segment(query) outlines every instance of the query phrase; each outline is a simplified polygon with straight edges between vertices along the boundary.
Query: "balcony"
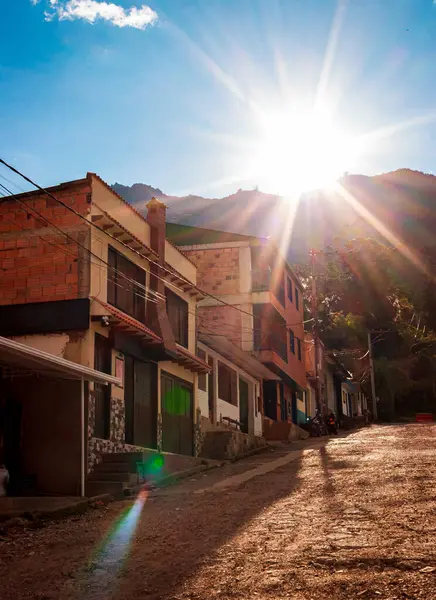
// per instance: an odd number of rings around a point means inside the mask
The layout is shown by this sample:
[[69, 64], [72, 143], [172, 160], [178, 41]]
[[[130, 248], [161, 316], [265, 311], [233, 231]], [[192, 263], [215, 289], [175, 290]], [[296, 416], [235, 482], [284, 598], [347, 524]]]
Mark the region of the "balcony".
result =
[[255, 292], [269, 291], [270, 290], [272, 274], [271, 270], [267, 269], [261, 270], [252, 270], [252, 291]]
[[272, 291], [282, 306], [285, 307], [285, 288], [283, 282], [283, 278], [279, 278], [280, 281], [272, 282], [272, 269], [265, 269], [261, 270], [252, 270], [252, 291], [257, 292]]

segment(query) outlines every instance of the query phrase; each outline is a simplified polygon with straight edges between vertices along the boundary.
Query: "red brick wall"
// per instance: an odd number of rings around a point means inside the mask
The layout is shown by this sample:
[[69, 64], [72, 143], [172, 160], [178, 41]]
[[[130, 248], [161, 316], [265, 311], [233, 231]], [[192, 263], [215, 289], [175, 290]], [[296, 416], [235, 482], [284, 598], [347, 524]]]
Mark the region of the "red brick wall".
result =
[[[79, 217], [45, 194], [41, 194], [21, 195], [20, 200], [25, 203], [28, 210], [16, 200], [5, 200], [0, 203], [0, 305], [16, 304], [71, 299], [89, 295], [89, 253], [79, 247], [75, 241], [89, 248], [90, 227]], [[90, 211], [90, 187], [86, 184], [77, 184], [54, 192], [54, 195], [83, 215]], [[32, 214], [31, 207], [69, 235], [74, 241], [70, 240], [42, 219]]]
[[185, 254], [191, 258], [198, 267], [197, 276], [197, 280], [201, 288], [208, 293], [215, 295], [231, 294], [235, 294], [239, 293], [240, 286], [239, 263], [239, 248], [227, 248], [225, 249], [210, 249], [185, 251]]
[[241, 346], [241, 338], [242, 328], [241, 312], [229, 306], [214, 306], [212, 307], [200, 307], [197, 309], [199, 330], [207, 334], [216, 334], [224, 336], [237, 346]]

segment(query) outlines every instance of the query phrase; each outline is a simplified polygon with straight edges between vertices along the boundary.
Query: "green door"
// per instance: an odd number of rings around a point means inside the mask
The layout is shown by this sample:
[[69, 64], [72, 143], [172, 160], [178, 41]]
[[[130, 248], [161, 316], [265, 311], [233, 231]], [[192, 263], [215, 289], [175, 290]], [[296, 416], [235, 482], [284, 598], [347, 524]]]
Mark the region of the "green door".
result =
[[193, 455], [193, 399], [192, 386], [183, 381], [168, 374], [162, 372], [161, 382], [162, 422], [162, 445], [163, 451], [179, 454]]

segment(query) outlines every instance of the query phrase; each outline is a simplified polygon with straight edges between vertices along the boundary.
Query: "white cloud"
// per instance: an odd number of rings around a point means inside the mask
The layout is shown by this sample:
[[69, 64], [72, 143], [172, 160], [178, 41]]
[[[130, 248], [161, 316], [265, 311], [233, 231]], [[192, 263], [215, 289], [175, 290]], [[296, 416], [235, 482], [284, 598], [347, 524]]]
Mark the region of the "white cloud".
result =
[[[82, 19], [92, 24], [99, 19], [107, 21], [118, 27], [131, 27], [142, 30], [156, 22], [158, 18], [157, 13], [147, 5], [143, 5], [139, 8], [133, 7], [126, 9], [116, 4], [103, 1], [93, 0], [48, 0], [53, 12], [44, 12], [46, 20], [51, 20], [56, 17], [60, 20], [71, 20]], [[30, 0], [34, 5], [41, 0]]]

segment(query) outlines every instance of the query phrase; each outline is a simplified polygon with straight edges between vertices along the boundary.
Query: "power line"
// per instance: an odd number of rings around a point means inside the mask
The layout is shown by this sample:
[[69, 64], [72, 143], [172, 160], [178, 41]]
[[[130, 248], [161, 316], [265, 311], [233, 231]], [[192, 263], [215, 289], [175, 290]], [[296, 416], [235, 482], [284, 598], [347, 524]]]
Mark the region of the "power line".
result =
[[[0, 162], [12, 171], [20, 176], [32, 185], [53, 199], [66, 208], [72, 213], [86, 221], [87, 224], [92, 226], [109, 237], [137, 254], [142, 258], [162, 270], [172, 275], [175, 275], [173, 271], [143, 255], [143, 254], [138, 251], [131, 248], [126, 244], [120, 240], [118, 240], [108, 232], [103, 229], [82, 215], [67, 204], [60, 200], [53, 194], [38, 184], [1, 158], [0, 157]], [[179, 276], [181, 280], [193, 287], [202, 295], [207, 296], [221, 303], [249, 316], [253, 316], [251, 313], [231, 304], [212, 294], [203, 291], [181, 274]], [[294, 324], [296, 325], [300, 324], [304, 325], [304, 321]], [[166, 280], [160, 279], [170, 285]], [[179, 291], [183, 291], [175, 286]]]
[[[32, 207], [29, 207], [26, 203], [22, 201], [5, 186], [0, 183], [0, 187], [10, 194], [22, 205], [27, 213], [34, 214], [38, 218], [43, 220], [49, 225], [58, 231], [72, 242], [87, 252], [91, 256], [98, 260], [110, 269], [116, 272], [131, 283], [149, 292], [157, 297], [161, 297], [161, 295], [154, 291], [147, 288], [142, 284], [133, 279], [130, 278], [110, 265], [103, 259], [94, 253], [88, 248], [75, 239], [66, 232], [57, 226]], [[31, 231], [38, 235], [35, 230], [24, 228], [28, 231]]]

